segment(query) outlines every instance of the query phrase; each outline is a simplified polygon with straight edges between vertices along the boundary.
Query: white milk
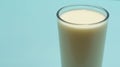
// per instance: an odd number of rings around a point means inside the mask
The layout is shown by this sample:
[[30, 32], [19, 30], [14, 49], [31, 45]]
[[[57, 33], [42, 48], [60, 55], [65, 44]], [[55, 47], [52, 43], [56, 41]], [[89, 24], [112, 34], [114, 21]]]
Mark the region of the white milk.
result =
[[[107, 23], [105, 21], [100, 23], [97, 23], [98, 22], [99, 22], [105, 19], [106, 16], [105, 16], [101, 13], [94, 11], [85, 9], [82, 9], [78, 10], [73, 10], [66, 12], [59, 16], [65, 21], [67, 21], [67, 22], [64, 22], [60, 20], [59, 21], [58, 25], [59, 25], [60, 44], [61, 51], [62, 67], [101, 67], [102, 65], [102, 59], [103, 55], [104, 47], [105, 36]], [[67, 23], [68, 21], [69, 23]], [[97, 24], [95, 24], [96, 22]], [[70, 24], [71, 23], [73, 24]]]

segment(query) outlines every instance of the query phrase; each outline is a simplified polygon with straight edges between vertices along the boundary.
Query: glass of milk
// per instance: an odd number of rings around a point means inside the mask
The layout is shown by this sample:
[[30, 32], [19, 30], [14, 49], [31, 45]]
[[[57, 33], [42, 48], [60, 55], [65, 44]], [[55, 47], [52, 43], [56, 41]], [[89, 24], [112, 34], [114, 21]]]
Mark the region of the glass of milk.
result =
[[105, 37], [106, 35], [107, 21], [109, 17], [109, 14], [107, 10], [101, 7], [89, 5], [69, 5], [71, 6], [66, 6], [59, 9], [57, 13], [58, 21], [59, 36], [60, 40], [61, 59], [62, 63], [62, 67], [102, 67], [102, 61], [104, 49]]

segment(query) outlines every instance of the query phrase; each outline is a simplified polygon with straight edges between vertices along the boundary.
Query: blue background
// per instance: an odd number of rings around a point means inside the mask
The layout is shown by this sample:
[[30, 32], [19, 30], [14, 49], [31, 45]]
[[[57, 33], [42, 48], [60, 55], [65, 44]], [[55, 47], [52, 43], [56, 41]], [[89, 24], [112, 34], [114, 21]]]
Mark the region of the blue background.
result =
[[105, 48], [103, 64], [103, 67], [120, 67], [120, 38], [120, 12], [120, 1], [118, 0], [102, 0], [104, 1], [98, 0], [100, 1], [96, 0], [0, 0], [0, 67], [61, 67], [60, 58], [60, 54], [58, 36], [57, 23], [56, 12], [59, 8], [66, 5], [75, 4], [87, 4], [101, 6], [107, 9], [110, 13], [109, 23], [108, 27], [106, 43]]

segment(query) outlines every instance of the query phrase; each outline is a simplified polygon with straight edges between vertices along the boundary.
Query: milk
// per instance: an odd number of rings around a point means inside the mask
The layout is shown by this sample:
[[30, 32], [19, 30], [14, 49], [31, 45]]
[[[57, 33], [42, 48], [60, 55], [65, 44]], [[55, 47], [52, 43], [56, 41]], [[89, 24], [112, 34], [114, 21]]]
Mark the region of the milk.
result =
[[59, 21], [58, 25], [59, 27], [60, 46], [61, 52], [62, 67], [101, 67], [102, 65], [102, 61], [104, 48], [105, 36], [107, 23], [105, 22], [107, 21], [101, 22], [100, 21], [104, 20], [106, 16], [101, 13], [100, 13], [96, 11], [84, 9], [80, 9], [76, 10], [72, 10], [64, 13], [60, 15], [60, 18], [64, 20], [65, 21], [67, 22], [64, 22], [60, 20]]

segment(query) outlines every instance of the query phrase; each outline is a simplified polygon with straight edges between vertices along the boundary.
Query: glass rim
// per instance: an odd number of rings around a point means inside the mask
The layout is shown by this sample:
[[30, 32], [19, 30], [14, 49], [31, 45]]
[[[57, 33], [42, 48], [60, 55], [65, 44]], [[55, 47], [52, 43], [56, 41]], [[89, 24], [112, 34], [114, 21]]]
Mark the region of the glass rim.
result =
[[[67, 5], [69, 6], [64, 6], [58, 10], [56, 14], [57, 16], [57, 18], [66, 23], [76, 25], [92, 25], [101, 23], [105, 21], [109, 18], [109, 12], [104, 8], [99, 6], [87, 5]], [[69, 7], [75, 7], [73, 6], [78, 6], [89, 7], [98, 9], [104, 11], [106, 13], [106, 17], [102, 20], [94, 23], [88, 24], [79, 24], [66, 21], [60, 17], [60, 14], [61, 10], [62, 10]]]

